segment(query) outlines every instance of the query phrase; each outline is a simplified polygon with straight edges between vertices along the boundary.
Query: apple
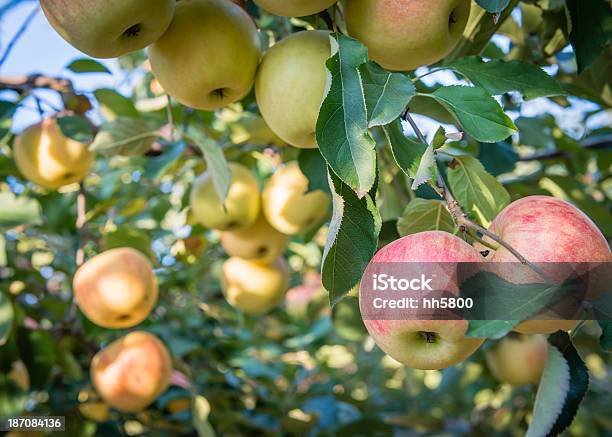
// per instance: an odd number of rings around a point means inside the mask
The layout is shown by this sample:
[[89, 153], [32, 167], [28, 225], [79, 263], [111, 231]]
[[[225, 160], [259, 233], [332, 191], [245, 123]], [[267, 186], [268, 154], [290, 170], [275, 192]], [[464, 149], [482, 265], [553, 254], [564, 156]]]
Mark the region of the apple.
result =
[[[525, 197], [512, 203], [497, 215], [490, 226], [490, 230], [500, 237], [529, 261], [534, 263], [557, 283], [567, 279], [569, 269], [558, 263], [584, 262], [605, 263], [612, 261], [612, 254], [607, 241], [595, 224], [580, 210], [564, 200], [548, 196], [537, 195]], [[517, 263], [518, 261], [507, 249], [500, 247], [495, 251], [491, 251], [485, 259], [494, 264], [490, 267], [502, 277], [511, 277], [515, 283], [543, 282], [542, 278], [535, 273], [519, 277], [508, 270], [514, 269], [514, 265], [508, 264], [505, 269], [503, 263]], [[515, 327], [515, 331], [526, 334], [540, 333], [547, 334], [562, 330], [571, 330], [578, 322], [574, 320], [547, 320], [541, 319], [525, 321]], [[479, 250], [489, 250], [481, 246], [476, 245]]]
[[337, 0], [254, 0], [257, 5], [269, 12], [275, 15], [283, 16], [298, 17], [315, 14], [328, 8], [335, 4]]
[[330, 199], [327, 193], [320, 190], [308, 192], [308, 180], [299, 167], [298, 163], [293, 161], [276, 170], [265, 186], [262, 198], [262, 206], [263, 212], [270, 225], [282, 233], [288, 235], [296, 235], [307, 231], [322, 221], [328, 214]]
[[234, 256], [250, 260], [273, 261], [283, 254], [288, 244], [288, 240], [287, 236], [279, 232], [268, 223], [264, 215], [262, 213], [255, 223], [250, 227], [233, 231], [225, 231], [221, 233], [220, 238], [221, 243], [224, 249], [230, 256]]
[[239, 119], [233, 122], [228, 125], [230, 132], [230, 139], [233, 144], [248, 144], [258, 146], [262, 146], [275, 145], [281, 147], [286, 143], [280, 139], [270, 128], [262, 117], [249, 112], [242, 113]]
[[133, 413], [142, 410], [154, 401], [169, 386], [172, 367], [170, 354], [165, 346], [156, 336], [144, 331], [134, 331], [113, 342], [94, 356], [91, 363], [90, 371], [92, 384], [97, 392], [107, 404], [121, 411]]
[[119, 329], [133, 327], [146, 319], [156, 304], [158, 296], [158, 287], [157, 280], [150, 261], [140, 252], [131, 248], [125, 247], [108, 250], [92, 258], [79, 267], [73, 278], [74, 297], [78, 306], [85, 316], [95, 324], [108, 329]]
[[264, 55], [255, 80], [255, 94], [260, 111], [268, 126], [284, 141], [298, 148], [317, 148], [315, 132], [320, 107], [324, 96], [328, 73], [324, 62], [332, 55], [328, 31], [302, 31], [291, 35], [277, 43]]
[[229, 304], [243, 312], [255, 315], [262, 315], [281, 303], [287, 291], [288, 285], [288, 274], [287, 265], [283, 258], [279, 258], [271, 263], [242, 259], [235, 256], [225, 261], [222, 267], [222, 286], [225, 297]]
[[387, 70], [406, 71], [432, 64], [442, 59], [450, 53], [459, 42], [469, 18], [471, 0], [398, 0], [390, 1], [368, 0], [345, 0], [344, 11], [348, 33], [368, 47], [369, 58], [375, 61]]
[[92, 165], [94, 156], [88, 149], [87, 145], [71, 139], [64, 136], [55, 118], [47, 118], [42, 122], [29, 127], [16, 137], [13, 148], [14, 159], [19, 170], [25, 178], [45, 188], [54, 190], [62, 186], [81, 181], [89, 172]]
[[[483, 339], [467, 337], [465, 334], [468, 327], [468, 320], [391, 320], [363, 317], [366, 328], [378, 346], [386, 353], [399, 362], [409, 367], [426, 370], [441, 369], [460, 363], [476, 351], [483, 344]], [[459, 293], [457, 268], [455, 263], [462, 262], [477, 263], [483, 260], [478, 251], [461, 239], [449, 233], [438, 231], [427, 231], [405, 236], [385, 246], [376, 253], [370, 263], [423, 263], [418, 272], [431, 276], [443, 277], [447, 283], [447, 290], [455, 294]], [[360, 288], [360, 302], [366, 301], [364, 284], [370, 282], [362, 280]]]
[[229, 163], [231, 178], [229, 190], [223, 205], [214, 187], [213, 175], [209, 172], [203, 173], [194, 181], [190, 197], [190, 203], [195, 219], [205, 227], [222, 231], [243, 229], [252, 226], [258, 218], [260, 211], [260, 195], [257, 180], [248, 168], [236, 163]]
[[98, 58], [115, 58], [146, 47], [161, 37], [170, 24], [175, 6], [177, 0], [125, 0], [121, 1], [77, 0], [40, 0], [42, 9], [52, 27], [70, 44], [87, 55]]
[[486, 351], [486, 360], [490, 370], [498, 381], [516, 386], [527, 384], [538, 384], [540, 380], [547, 358], [548, 348], [548, 344], [546, 336], [539, 334], [529, 335], [513, 334], [511, 333], [500, 341], [492, 348]]
[[261, 54], [259, 35], [253, 20], [241, 7], [227, 0], [181, 0], [177, 5], [173, 20], [166, 33], [149, 48], [149, 56], [152, 70], [160, 84], [167, 93], [181, 103], [192, 108], [207, 110], [215, 110], [245, 97], [252, 87]]

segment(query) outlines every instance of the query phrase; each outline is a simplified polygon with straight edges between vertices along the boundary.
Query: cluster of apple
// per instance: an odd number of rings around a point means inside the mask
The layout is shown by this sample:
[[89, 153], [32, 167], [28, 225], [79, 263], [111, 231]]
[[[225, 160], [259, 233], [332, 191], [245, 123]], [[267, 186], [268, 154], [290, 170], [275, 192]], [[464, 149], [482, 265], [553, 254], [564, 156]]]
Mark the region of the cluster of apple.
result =
[[[150, 64], [158, 84], [177, 101], [189, 107], [205, 110], [216, 110], [245, 97], [254, 85], [259, 110], [272, 131], [287, 143], [300, 148], [316, 148], [315, 127], [327, 80], [326, 61], [331, 55], [329, 32], [312, 30], [295, 33], [275, 44], [262, 56], [260, 36], [254, 22], [244, 9], [231, 0], [132, 0], [121, 2], [103, 2], [88, 0], [69, 2], [42, 0], [41, 4], [50, 23], [64, 39], [85, 53], [100, 58], [116, 57], [148, 46]], [[368, 47], [370, 58], [389, 70], [405, 71], [436, 62], [446, 56], [457, 44], [467, 23], [471, 4], [471, 0], [406, 0], [390, 2], [374, 0], [353, 0], [342, 2], [348, 34], [358, 39]], [[255, 0], [257, 4], [270, 13], [282, 16], [304, 16], [318, 13], [334, 5], [338, 0]]]
[[[612, 263], [612, 254], [607, 241], [595, 224], [580, 210], [566, 201], [548, 196], [529, 196], [513, 202], [498, 214], [489, 228], [529, 261], [535, 263], [554, 280], [563, 281], [556, 263]], [[468, 320], [364, 320], [364, 324], [380, 348], [393, 358], [407, 366], [420, 369], [440, 369], [460, 363], [475, 352], [485, 340], [466, 336]], [[403, 237], [389, 244], [376, 253], [372, 262], [420, 262], [427, 269], [427, 263], [484, 263], [485, 268], [504, 276], [504, 263], [518, 263], [514, 255], [502, 246], [493, 251], [477, 243], [473, 246], [456, 236], [442, 231], [427, 231]], [[574, 329], [578, 321], [547, 318], [522, 321], [513, 329], [518, 333], [531, 336], [504, 339], [497, 347], [486, 353], [492, 371], [501, 381], [517, 384], [537, 382], [546, 358], [546, 342], [544, 334]], [[449, 272], [451, 281], [449, 291], [458, 294], [457, 273]], [[545, 281], [534, 273], [533, 277], [520, 277], [521, 283], [540, 282]], [[569, 274], [564, 268], [563, 274]]]
[[260, 196], [258, 181], [248, 168], [236, 163], [230, 163], [231, 179], [226, 199], [223, 204], [215, 190], [212, 174], [208, 171], [199, 176], [194, 183], [191, 193], [191, 207], [195, 219], [205, 227], [219, 231], [221, 244], [230, 257], [222, 266], [222, 285], [225, 297], [230, 304], [241, 311], [252, 314], [264, 314], [282, 301], [288, 288], [288, 277], [287, 264], [282, 256], [288, 244], [288, 237], [305, 232], [317, 225], [326, 217], [329, 204], [329, 197], [322, 191], [308, 192], [308, 181], [296, 162], [289, 162], [276, 171], [266, 184]]

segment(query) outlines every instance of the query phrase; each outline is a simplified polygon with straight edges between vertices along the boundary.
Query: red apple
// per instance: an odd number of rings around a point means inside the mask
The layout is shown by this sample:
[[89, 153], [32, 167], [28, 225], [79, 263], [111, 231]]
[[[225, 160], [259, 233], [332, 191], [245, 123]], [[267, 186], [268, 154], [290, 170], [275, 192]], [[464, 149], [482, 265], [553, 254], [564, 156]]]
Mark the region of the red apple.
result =
[[[467, 320], [387, 320], [383, 318], [378, 319], [365, 315], [369, 312], [363, 307], [371, 296], [367, 296], [371, 291], [367, 289], [370, 280], [367, 269], [360, 287], [360, 299], [364, 324], [378, 346], [391, 357], [409, 367], [421, 369], [440, 369], [454, 365], [464, 360], [477, 350], [484, 341], [480, 339], [465, 336], [468, 326]], [[379, 263], [415, 263], [405, 265], [406, 269], [419, 271], [427, 276], [433, 276], [442, 279], [446, 290], [455, 295], [459, 294], [457, 267], [456, 263], [463, 262], [477, 263], [482, 262], [482, 256], [470, 245], [452, 234], [440, 231], [428, 231], [402, 237], [379, 250], [371, 261], [369, 266], [385, 266]]]
[[[594, 223], [580, 210], [566, 201], [552, 197], [539, 195], [526, 197], [514, 202], [501, 211], [491, 224], [490, 229], [529, 261], [536, 264], [553, 282], [562, 282], [573, 272], [584, 273], [592, 266], [563, 264], [560, 263], [608, 263], [612, 261], [612, 255], [608, 242]], [[504, 266], [500, 265], [492, 267], [504, 277], [512, 276], [512, 282], [519, 283], [544, 282], [542, 278], [534, 272], [527, 274], [511, 274], [511, 270], [516, 269], [518, 260], [505, 248], [501, 247], [486, 257], [489, 262], [500, 263], [514, 263]], [[551, 333], [560, 330], [569, 330], [576, 326], [577, 320], [547, 319], [543, 316], [538, 316], [538, 320], [530, 320], [519, 324], [514, 330], [521, 333]], [[589, 278], [589, 295], [592, 293], [591, 286], [595, 281]], [[527, 269], [521, 268], [522, 273]], [[485, 250], [482, 246], [476, 247]]]

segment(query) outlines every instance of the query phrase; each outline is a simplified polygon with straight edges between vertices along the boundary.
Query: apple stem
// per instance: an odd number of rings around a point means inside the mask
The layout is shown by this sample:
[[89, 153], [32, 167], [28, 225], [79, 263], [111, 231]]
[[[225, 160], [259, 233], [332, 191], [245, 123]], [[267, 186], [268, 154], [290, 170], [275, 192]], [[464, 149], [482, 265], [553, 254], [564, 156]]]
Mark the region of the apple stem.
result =
[[[464, 231], [475, 231], [489, 238], [507, 250], [524, 265], [528, 266], [532, 270], [549, 283], [554, 283], [543, 271], [524, 257], [509, 244], [496, 234], [486, 229], [477, 223], [471, 220], [461, 207], [459, 203], [454, 197], [451, 191], [447, 185], [442, 174], [440, 164], [436, 159], [436, 184], [447, 204], [447, 208], [460, 229]], [[426, 145], [428, 145], [427, 140], [410, 114], [407, 108], [403, 114], [403, 118], [408, 121], [419, 140]], [[434, 151], [436, 158], [438, 152]]]

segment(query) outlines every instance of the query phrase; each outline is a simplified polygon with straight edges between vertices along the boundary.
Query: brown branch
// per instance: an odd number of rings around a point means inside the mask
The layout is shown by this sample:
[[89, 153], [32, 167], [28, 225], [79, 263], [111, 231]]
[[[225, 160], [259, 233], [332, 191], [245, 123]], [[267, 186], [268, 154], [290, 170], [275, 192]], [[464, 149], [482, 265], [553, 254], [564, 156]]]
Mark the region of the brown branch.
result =
[[[612, 135], [602, 136], [588, 139], [582, 142], [580, 151], [589, 151], [604, 150], [612, 148]], [[570, 158], [575, 151], [567, 150], [555, 150], [553, 151], [538, 153], [528, 156], [518, 158], [518, 161], [525, 162], [540, 160], [555, 159], [560, 158], [558, 159]]]
[[74, 93], [74, 88], [71, 81], [64, 78], [48, 76], [40, 74], [34, 74], [26, 76], [8, 76], [0, 77], [0, 90], [10, 90], [15, 91], [21, 94], [27, 93], [34, 89], [47, 89], [59, 92], [60, 93]]
[[[539, 275], [547, 282], [552, 282], [545, 273], [541, 271], [538, 267], [531, 263], [502, 238], [473, 221], [469, 217], [463, 210], [447, 185], [442, 174], [439, 162], [436, 159], [436, 184], [447, 204], [448, 209], [461, 231], [468, 231], [473, 230], [489, 238], [507, 250], [523, 264], [527, 266]], [[419, 140], [427, 144], [425, 137], [408, 111], [405, 111], [403, 115], [413, 129]]]
[[7, 47], [4, 53], [0, 59], [0, 67], [5, 63], [12, 51], [14, 47], [19, 40], [25, 33], [33, 20], [39, 12], [39, 7], [37, 4], [35, 7], [26, 18], [21, 26], [7, 45]]

